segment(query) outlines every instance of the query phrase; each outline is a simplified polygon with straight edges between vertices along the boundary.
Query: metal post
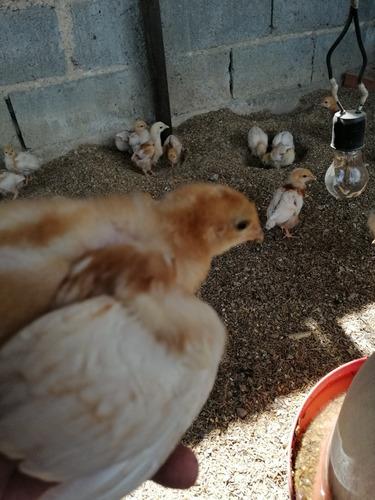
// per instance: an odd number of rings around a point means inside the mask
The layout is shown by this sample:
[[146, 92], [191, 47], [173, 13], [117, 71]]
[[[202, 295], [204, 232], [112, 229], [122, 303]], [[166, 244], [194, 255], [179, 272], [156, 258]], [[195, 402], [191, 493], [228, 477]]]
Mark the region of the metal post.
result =
[[140, 0], [141, 13], [143, 18], [144, 32], [148, 61], [153, 90], [155, 116], [157, 121], [162, 121], [171, 127], [167, 131], [168, 135], [172, 132], [172, 128], [170, 104], [165, 56], [161, 18], [160, 5], [159, 0]]

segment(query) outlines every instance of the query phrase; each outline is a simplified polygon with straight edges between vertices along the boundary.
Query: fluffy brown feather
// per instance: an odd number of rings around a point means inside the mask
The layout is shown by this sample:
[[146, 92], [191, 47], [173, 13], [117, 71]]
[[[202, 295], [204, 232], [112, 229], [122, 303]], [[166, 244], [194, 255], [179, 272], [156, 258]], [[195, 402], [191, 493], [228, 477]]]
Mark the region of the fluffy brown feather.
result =
[[[114, 287], [123, 282], [122, 293], [127, 290], [127, 284], [131, 283], [134, 290], [141, 290], [157, 281], [165, 285], [172, 281], [189, 293], [195, 293], [206, 278], [213, 257], [222, 253], [234, 246], [250, 240], [263, 240], [263, 235], [255, 204], [240, 193], [226, 186], [203, 184], [183, 186], [157, 202], [144, 194], [83, 200], [52, 199], [48, 200], [34, 200], [4, 203], [0, 208], [0, 318], [0, 343], [21, 327], [52, 308], [71, 300], [80, 300], [93, 294], [113, 292]], [[49, 221], [45, 229], [41, 230], [42, 221]], [[69, 293], [73, 291], [73, 298], [69, 299]]]

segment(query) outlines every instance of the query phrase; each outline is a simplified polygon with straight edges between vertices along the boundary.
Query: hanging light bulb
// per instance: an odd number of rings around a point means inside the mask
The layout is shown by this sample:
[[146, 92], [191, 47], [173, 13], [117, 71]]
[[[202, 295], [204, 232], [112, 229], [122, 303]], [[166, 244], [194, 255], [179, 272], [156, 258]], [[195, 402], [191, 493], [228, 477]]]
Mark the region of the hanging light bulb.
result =
[[366, 115], [363, 111], [355, 110], [348, 111], [339, 111], [334, 115], [332, 131], [332, 138], [331, 147], [335, 149], [334, 157], [332, 162], [325, 175], [325, 185], [330, 194], [337, 199], [353, 198], [359, 196], [365, 189], [369, 179], [368, 171], [364, 162], [362, 150], [364, 144], [364, 140], [366, 120]]
[[[332, 136], [331, 147], [335, 150], [334, 158], [325, 175], [325, 182], [328, 192], [337, 199], [349, 199], [359, 196], [365, 189], [370, 178], [363, 158], [362, 150], [364, 143], [366, 120], [366, 115], [362, 109], [368, 97], [368, 92], [362, 80], [367, 63], [367, 55], [362, 40], [358, 14], [359, 0], [352, 0], [348, 18], [342, 31], [327, 53], [326, 60], [333, 98], [337, 103], [339, 109], [333, 117]], [[354, 110], [345, 110], [338, 97], [338, 85], [333, 75], [331, 60], [332, 54], [346, 34], [353, 20], [356, 36], [363, 60], [358, 77], [358, 87], [361, 95], [359, 107]]]

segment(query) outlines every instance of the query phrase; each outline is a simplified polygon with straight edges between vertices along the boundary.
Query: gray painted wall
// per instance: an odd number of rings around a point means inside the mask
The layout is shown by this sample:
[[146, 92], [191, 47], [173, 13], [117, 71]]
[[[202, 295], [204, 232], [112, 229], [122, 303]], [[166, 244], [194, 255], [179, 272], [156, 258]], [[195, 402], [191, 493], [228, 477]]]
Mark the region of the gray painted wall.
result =
[[[117, 130], [130, 126], [135, 117], [153, 118], [151, 94], [138, 0], [0, 0], [0, 130], [1, 144], [11, 141], [17, 145], [17, 138], [3, 98], [9, 94], [27, 146], [47, 157], [55, 156], [83, 142], [107, 142]], [[347, 14], [349, 0], [160, 0], [161, 4], [171, 102], [175, 124], [191, 115], [225, 106], [243, 112], [265, 108], [282, 111], [294, 105], [300, 95], [318, 87], [327, 86], [325, 55], [328, 48], [339, 32]], [[360, 12], [364, 39], [371, 61], [375, 61], [375, 0], [360, 0]], [[359, 52], [351, 31], [335, 56], [334, 65], [337, 77], [346, 69], [359, 66]]]

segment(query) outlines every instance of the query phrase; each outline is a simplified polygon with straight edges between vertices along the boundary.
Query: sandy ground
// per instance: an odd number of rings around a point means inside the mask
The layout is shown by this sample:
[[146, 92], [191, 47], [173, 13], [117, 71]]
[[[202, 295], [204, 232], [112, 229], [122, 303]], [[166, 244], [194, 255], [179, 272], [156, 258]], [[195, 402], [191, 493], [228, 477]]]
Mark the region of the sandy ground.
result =
[[[247, 116], [238, 116], [226, 110], [201, 115], [184, 123], [177, 131], [189, 151], [185, 164], [175, 170], [162, 165], [154, 178], [146, 178], [133, 169], [127, 156], [110, 148], [84, 147], [46, 165], [22, 192], [20, 197], [36, 197], [54, 194], [80, 196], [142, 189], [158, 196], [182, 183], [197, 180], [213, 180], [231, 185], [256, 200], [263, 223], [267, 205], [273, 192], [284, 180], [287, 171], [263, 169], [248, 153], [246, 142], [247, 131], [253, 123], [272, 133], [288, 128], [294, 135], [298, 144], [298, 166], [310, 167], [319, 179], [312, 187], [302, 213], [302, 221], [293, 240], [283, 239], [278, 228], [267, 233], [263, 246], [247, 245], [235, 249], [215, 261], [209, 278], [202, 291], [203, 297], [214, 306], [225, 322], [229, 331], [228, 346], [213, 393], [199, 417], [184, 439], [196, 450], [201, 466], [199, 483], [189, 491], [177, 492], [148, 483], [131, 496], [135, 499], [147, 498], [182, 499], [196, 498], [287, 499], [286, 462], [289, 434], [296, 411], [307, 391], [324, 374], [343, 363], [372, 351], [375, 346], [375, 253], [366, 225], [369, 209], [374, 205], [375, 181], [373, 169], [375, 162], [374, 119], [375, 99], [371, 96], [367, 107], [368, 121], [366, 153], [370, 168], [370, 182], [367, 190], [357, 201], [337, 202], [327, 192], [324, 185], [324, 174], [332, 156], [330, 148], [330, 116], [326, 110], [318, 106], [322, 91], [304, 98], [295, 113], [279, 116], [263, 113]], [[351, 100], [347, 94], [345, 104]]]

